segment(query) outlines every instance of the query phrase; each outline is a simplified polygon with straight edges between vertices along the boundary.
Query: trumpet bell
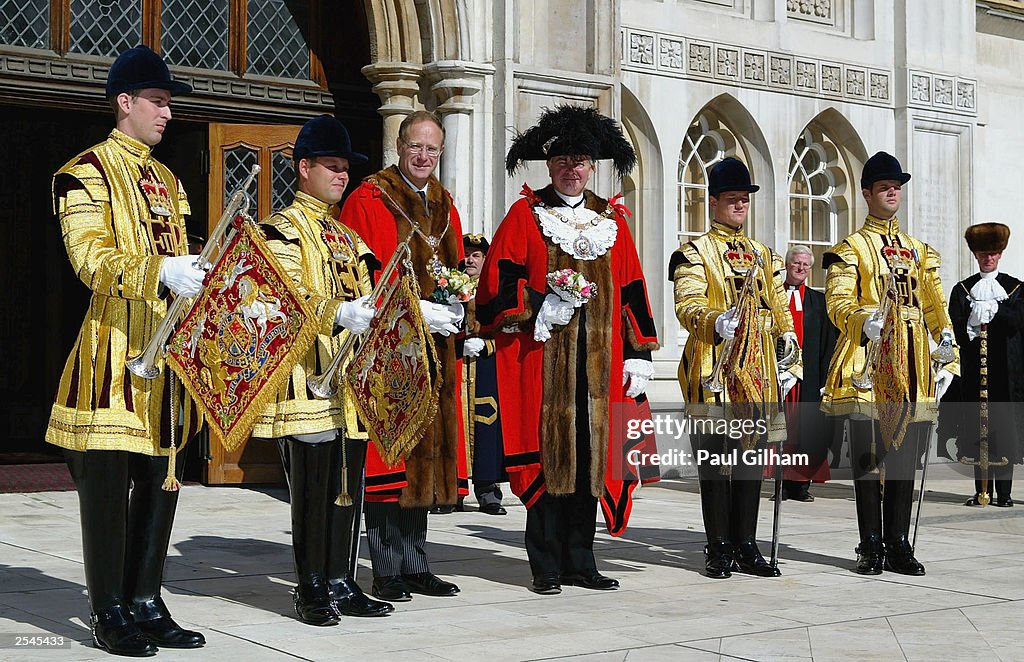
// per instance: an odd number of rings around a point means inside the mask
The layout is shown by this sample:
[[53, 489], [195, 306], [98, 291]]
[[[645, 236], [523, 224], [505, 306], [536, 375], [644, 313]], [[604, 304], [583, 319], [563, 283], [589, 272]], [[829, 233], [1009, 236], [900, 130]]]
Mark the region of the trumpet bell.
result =
[[147, 361], [144, 355], [131, 360], [126, 363], [126, 368], [138, 377], [146, 379], [154, 379], [162, 372], [151, 362]]

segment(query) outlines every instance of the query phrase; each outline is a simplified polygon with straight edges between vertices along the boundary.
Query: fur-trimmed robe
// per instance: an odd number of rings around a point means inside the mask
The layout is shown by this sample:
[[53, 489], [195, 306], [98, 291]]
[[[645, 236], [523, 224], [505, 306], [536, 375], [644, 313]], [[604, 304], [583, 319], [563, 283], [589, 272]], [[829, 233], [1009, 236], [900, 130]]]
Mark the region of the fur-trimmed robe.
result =
[[[454, 346], [454, 336], [434, 335], [442, 383], [437, 414], [420, 441], [403, 463], [390, 467], [384, 464], [373, 444], [368, 448], [366, 466], [366, 497], [368, 501], [398, 502], [402, 507], [428, 507], [438, 504], [455, 504], [459, 496], [468, 495], [468, 485], [459, 388], [461, 370]], [[397, 167], [391, 166], [367, 178], [348, 198], [341, 212], [340, 221], [359, 233], [381, 263], [387, 264], [401, 240], [407, 237], [412, 227], [395, 205], [399, 206], [427, 235], [443, 237], [436, 253], [445, 267], [456, 268], [463, 256], [461, 223], [451, 196], [433, 175], [428, 184], [429, 215], [417, 192], [406, 183]], [[419, 285], [421, 298], [428, 299], [437, 285], [427, 268], [432, 252], [423, 237], [416, 234], [410, 241], [413, 265]], [[374, 275], [374, 281], [381, 275], [378, 270]]]
[[[624, 530], [635, 481], [623, 480], [622, 437], [609, 422], [634, 402], [626, 397], [622, 379], [624, 358], [650, 358], [650, 351], [659, 346], [637, 252], [624, 218], [625, 208], [585, 191], [586, 208], [616, 219], [617, 235], [614, 245], [600, 258], [585, 261], [565, 252], [542, 233], [533, 209], [535, 205], [564, 206], [551, 186], [534, 193], [524, 186], [524, 197], [514, 204], [494, 235], [477, 291], [477, 317], [484, 333], [494, 334], [497, 348], [500, 401], [504, 411], [516, 413], [502, 418], [502, 431], [511, 488], [529, 508], [546, 491], [556, 496], [576, 492], [576, 397], [579, 388], [586, 388], [590, 410], [590, 494], [600, 498], [610, 532], [618, 535]], [[584, 356], [578, 356], [580, 310], [568, 325], [552, 329], [552, 337], [544, 344], [533, 339], [533, 322], [547, 290], [546, 274], [566, 267], [575, 270], [597, 285], [597, 296], [585, 304], [586, 347]], [[586, 384], [577, 384], [577, 362], [586, 361]]]

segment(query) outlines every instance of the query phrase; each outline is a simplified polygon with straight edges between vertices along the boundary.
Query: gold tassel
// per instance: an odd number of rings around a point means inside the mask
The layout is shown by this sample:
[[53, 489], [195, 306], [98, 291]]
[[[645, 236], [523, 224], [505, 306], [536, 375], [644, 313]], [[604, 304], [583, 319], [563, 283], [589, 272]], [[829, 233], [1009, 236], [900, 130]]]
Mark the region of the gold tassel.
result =
[[347, 451], [346, 453], [346, 440], [344, 434], [341, 435], [342, 453], [341, 480], [341, 489], [334, 504], [341, 507], [347, 507], [353, 505], [353, 500], [349, 493], [348, 480]]
[[176, 477], [175, 473], [176, 463], [176, 446], [172, 444], [169, 451], [168, 460], [168, 466], [167, 475], [162, 485], [162, 490], [172, 492], [179, 491], [181, 487], [181, 483]]
[[176, 394], [176, 385], [173, 376], [168, 380], [170, 391], [169, 397], [170, 405], [170, 416], [169, 425], [171, 438], [168, 456], [168, 465], [166, 477], [162, 484], [163, 491], [175, 492], [180, 490], [181, 484], [176, 475], [176, 455], [177, 451], [176, 438], [176, 431], [178, 419], [177, 413]]

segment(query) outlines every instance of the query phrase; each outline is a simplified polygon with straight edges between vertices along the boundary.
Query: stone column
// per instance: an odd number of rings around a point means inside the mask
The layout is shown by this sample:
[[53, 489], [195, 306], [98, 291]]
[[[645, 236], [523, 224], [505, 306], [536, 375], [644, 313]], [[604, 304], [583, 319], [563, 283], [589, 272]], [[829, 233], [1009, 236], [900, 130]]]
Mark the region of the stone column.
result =
[[483, 230], [479, 217], [480, 206], [475, 198], [483, 195], [485, 186], [480, 177], [486, 177], [485, 161], [490, 145], [480, 145], [478, 149], [474, 149], [474, 115], [476, 104], [473, 98], [483, 87], [484, 76], [493, 75], [493, 67], [465, 61], [441, 61], [428, 64], [423, 69], [437, 103], [435, 112], [441, 117], [446, 136], [445, 150], [440, 166], [439, 180], [452, 194], [456, 205], [463, 217], [464, 231], [479, 232]]
[[378, 111], [384, 117], [383, 138], [383, 162], [384, 167], [397, 163], [396, 141], [398, 137], [400, 124], [408, 115], [416, 109], [416, 98], [420, 89], [419, 82], [423, 72], [422, 65], [400, 62], [379, 62], [365, 66], [360, 71], [373, 85], [373, 91], [381, 98], [382, 104]]

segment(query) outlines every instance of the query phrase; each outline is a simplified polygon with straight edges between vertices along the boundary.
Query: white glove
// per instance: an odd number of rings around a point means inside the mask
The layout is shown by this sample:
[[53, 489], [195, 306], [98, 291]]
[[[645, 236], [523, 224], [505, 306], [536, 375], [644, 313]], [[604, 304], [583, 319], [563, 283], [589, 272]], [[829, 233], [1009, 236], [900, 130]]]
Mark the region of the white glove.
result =
[[629, 386], [625, 393], [626, 397], [632, 398], [636, 398], [640, 395], [645, 393], [648, 385], [655, 373], [653, 363], [644, 359], [625, 359], [623, 367], [623, 387], [629, 382]]
[[945, 369], [940, 369], [935, 378], [935, 395], [936, 401], [940, 401], [943, 396], [948, 389], [954, 377], [952, 373]]
[[335, 326], [343, 327], [354, 334], [361, 334], [368, 329], [375, 313], [375, 307], [368, 304], [369, 296], [365, 295], [352, 301], [345, 301], [341, 303], [337, 310], [335, 318]]
[[972, 327], [979, 327], [983, 324], [987, 324], [991, 322], [998, 310], [999, 302], [995, 300], [990, 300], [986, 301], [973, 301], [968, 322], [968, 325]]
[[162, 262], [159, 279], [166, 286], [177, 296], [195, 297], [203, 290], [203, 281], [207, 273], [196, 267], [197, 256], [190, 255], [165, 257]]
[[485, 343], [483, 339], [476, 337], [466, 338], [464, 342], [463, 351], [463, 355], [470, 358], [479, 356], [480, 352], [484, 349]]
[[736, 308], [731, 308], [717, 317], [715, 323], [715, 332], [724, 339], [729, 340], [734, 338], [736, 329], [740, 321], [736, 316]]
[[876, 311], [864, 322], [862, 330], [869, 341], [876, 341], [880, 338], [882, 329], [884, 325], [884, 321], [879, 315], [878, 311]]
[[534, 339], [539, 342], [544, 342], [551, 337], [551, 329], [556, 325], [566, 325], [571, 321], [575, 308], [572, 303], [566, 302], [556, 295], [548, 293], [546, 296], [536, 317], [534, 331]]
[[445, 304], [445, 306], [454, 319], [454, 323], [458, 326], [462, 324], [465, 314], [465, 307], [460, 303]]
[[778, 374], [779, 385], [780, 389], [780, 399], [784, 399], [792, 388], [797, 384], [798, 378], [789, 371], [783, 371]]
[[459, 329], [457, 325], [461, 318], [461, 311], [458, 317], [450, 310], [448, 305], [441, 304], [420, 300], [420, 304], [421, 312], [428, 326], [431, 333], [436, 333], [447, 336], [453, 333], [457, 333]]

